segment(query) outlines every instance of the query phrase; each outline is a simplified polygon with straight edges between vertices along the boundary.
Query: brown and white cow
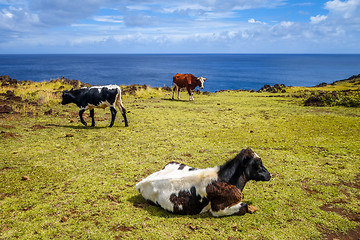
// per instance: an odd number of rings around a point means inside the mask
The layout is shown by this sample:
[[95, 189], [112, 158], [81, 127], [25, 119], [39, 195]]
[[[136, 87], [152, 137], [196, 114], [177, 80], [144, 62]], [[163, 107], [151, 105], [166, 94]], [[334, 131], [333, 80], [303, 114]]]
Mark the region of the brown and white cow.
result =
[[204, 81], [208, 79], [207, 78], [201, 77], [195, 77], [194, 75], [190, 74], [180, 74], [178, 73], [173, 76], [173, 92], [172, 99], [174, 99], [174, 95], [176, 88], [178, 91], [178, 99], [180, 99], [180, 89], [182, 88], [186, 88], [188, 92], [189, 96], [189, 100], [192, 101], [194, 100], [193, 95], [193, 91], [198, 85], [202, 90], [204, 87]]
[[197, 214], [210, 211], [213, 216], [241, 215], [247, 212], [251, 212], [246, 203], [242, 202], [243, 195], [242, 191], [247, 181], [251, 180], [260, 181], [270, 181], [271, 175], [263, 165], [261, 158], [249, 148], [241, 151], [236, 157], [222, 165], [204, 169], [197, 169], [186, 165], [173, 162], [168, 164], [161, 170], [150, 175], [135, 185], [136, 189], [148, 202], [161, 207], [166, 210], [178, 214]]

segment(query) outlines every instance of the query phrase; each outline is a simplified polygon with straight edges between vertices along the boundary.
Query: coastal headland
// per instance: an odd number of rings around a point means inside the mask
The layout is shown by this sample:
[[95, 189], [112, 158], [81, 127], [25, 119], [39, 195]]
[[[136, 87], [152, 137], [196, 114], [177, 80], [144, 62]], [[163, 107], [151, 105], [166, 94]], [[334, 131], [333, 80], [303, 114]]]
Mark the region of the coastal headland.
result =
[[[80, 123], [77, 105], [60, 105], [62, 91], [91, 85], [75, 80], [62, 78], [44, 82], [19, 81], [7, 76], [0, 76], [0, 239], [235, 239], [358, 239], [360, 235], [360, 149], [360, 74], [329, 84], [323, 83], [313, 87], [286, 86], [282, 85], [266, 86], [256, 91], [225, 90], [212, 93], [197, 91], [194, 96], [195, 101], [189, 102], [187, 92], [181, 92], [181, 100], [172, 100], [170, 87], [154, 88], [144, 85], [121, 86], [123, 103], [128, 112], [129, 127], [125, 128], [118, 116], [113, 127], [109, 129], [110, 111], [95, 110], [96, 127], [84, 126]], [[250, 146], [261, 158], [273, 178], [268, 182], [249, 182], [243, 191], [244, 201], [259, 208], [254, 214], [216, 218], [208, 214], [190, 216], [174, 215], [148, 203], [136, 191], [134, 185], [148, 175], [163, 168], [168, 163], [174, 161], [198, 168], [212, 167], [232, 158], [242, 149]], [[89, 113], [85, 112], [85, 121], [90, 121]]]

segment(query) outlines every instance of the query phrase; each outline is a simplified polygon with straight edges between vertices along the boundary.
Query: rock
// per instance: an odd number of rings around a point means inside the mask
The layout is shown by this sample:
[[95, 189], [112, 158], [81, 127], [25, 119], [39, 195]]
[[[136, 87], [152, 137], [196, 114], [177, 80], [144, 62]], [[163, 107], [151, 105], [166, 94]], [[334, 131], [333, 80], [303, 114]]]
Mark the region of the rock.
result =
[[52, 113], [52, 109], [48, 109], [50, 110], [44, 112], [45, 115], [51, 115]]
[[4, 114], [2, 113], [8, 114], [13, 111], [12, 107], [8, 105], [0, 105], [0, 114]]
[[24, 181], [29, 181], [31, 179], [27, 176], [24, 176], [20, 179]]
[[3, 75], [5, 76], [0, 76], [0, 81], [2, 86], [15, 85], [13, 86], [17, 85], [18, 81], [15, 79], [10, 78], [8, 75]]
[[327, 86], [327, 83], [323, 82], [324, 83], [321, 83], [315, 86], [316, 87], [323, 87]]
[[273, 86], [271, 86], [267, 84], [263, 86], [258, 92], [265, 92], [278, 93], [282, 93], [286, 92], [285, 87], [287, 87], [283, 84], [276, 84]]

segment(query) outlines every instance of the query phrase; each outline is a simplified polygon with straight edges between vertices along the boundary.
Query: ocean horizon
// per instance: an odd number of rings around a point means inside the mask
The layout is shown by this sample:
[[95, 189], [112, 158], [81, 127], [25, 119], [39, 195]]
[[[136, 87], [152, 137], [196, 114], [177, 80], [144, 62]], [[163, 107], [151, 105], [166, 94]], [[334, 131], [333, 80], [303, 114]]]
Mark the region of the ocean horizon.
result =
[[119, 85], [144, 84], [154, 87], [172, 86], [172, 76], [177, 73], [191, 73], [198, 77], [202, 76], [208, 79], [205, 83], [204, 91], [212, 92], [222, 90], [258, 90], [265, 85], [284, 84], [288, 86], [314, 86], [323, 82], [329, 83], [347, 78], [360, 73], [360, 54], [0, 54], [0, 75], [8, 75], [12, 78], [19, 80], [28, 80], [37, 82], [46, 81], [63, 77], [77, 80], [94, 85], [101, 85], [114, 84]]

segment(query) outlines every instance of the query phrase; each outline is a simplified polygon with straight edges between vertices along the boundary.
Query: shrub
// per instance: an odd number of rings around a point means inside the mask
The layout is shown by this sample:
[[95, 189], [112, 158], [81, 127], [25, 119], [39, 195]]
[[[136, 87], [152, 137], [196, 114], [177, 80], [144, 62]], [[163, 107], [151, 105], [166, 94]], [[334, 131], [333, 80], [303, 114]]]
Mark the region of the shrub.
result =
[[360, 107], [360, 91], [358, 90], [350, 91], [352, 90], [346, 90], [348, 91], [334, 92], [323, 92], [325, 91], [317, 92], [312, 92], [310, 96], [304, 101], [304, 105], [307, 106], [335, 106], [356, 107]]

